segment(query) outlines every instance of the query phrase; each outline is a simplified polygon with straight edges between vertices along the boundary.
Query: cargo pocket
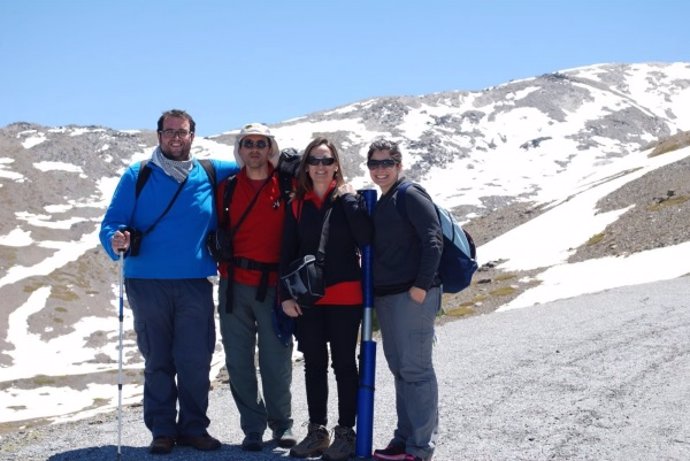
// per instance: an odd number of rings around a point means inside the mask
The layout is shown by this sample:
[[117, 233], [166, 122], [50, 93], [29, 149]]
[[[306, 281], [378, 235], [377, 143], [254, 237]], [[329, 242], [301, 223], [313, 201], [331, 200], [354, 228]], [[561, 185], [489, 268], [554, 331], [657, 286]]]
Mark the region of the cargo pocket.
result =
[[137, 321], [135, 318], [134, 325], [134, 331], [135, 329], [137, 339], [136, 339], [139, 350], [145, 360], [149, 358], [148, 357], [150, 352], [150, 346], [149, 337], [147, 333], [146, 322], [142, 321]]

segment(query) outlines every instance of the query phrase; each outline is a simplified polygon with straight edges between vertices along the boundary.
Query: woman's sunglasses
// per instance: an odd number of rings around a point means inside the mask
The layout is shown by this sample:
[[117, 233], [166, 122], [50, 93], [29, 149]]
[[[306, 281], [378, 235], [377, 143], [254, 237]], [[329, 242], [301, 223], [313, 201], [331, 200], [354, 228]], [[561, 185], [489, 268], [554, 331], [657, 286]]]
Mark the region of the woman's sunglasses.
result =
[[386, 169], [394, 167], [397, 163], [394, 159], [385, 159], [379, 160], [371, 159], [367, 161], [367, 166], [369, 170], [373, 170], [377, 168], [381, 168]]
[[325, 157], [317, 158], [319, 157], [308, 156], [306, 160], [307, 165], [316, 166], [320, 164], [324, 166], [330, 166], [334, 164], [335, 162], [335, 158], [331, 157]]

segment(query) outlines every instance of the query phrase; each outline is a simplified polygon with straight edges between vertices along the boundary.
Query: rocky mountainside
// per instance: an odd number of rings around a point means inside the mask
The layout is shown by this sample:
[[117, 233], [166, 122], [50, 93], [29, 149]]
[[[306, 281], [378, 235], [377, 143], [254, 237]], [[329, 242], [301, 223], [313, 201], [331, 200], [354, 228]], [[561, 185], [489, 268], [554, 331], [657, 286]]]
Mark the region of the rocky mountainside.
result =
[[[490, 312], [535, 284], [536, 271], [508, 271], [501, 267], [501, 258], [483, 259], [480, 247], [593, 187], [636, 172], [651, 154], [665, 159], [689, 145], [690, 115], [690, 63], [664, 64], [600, 65], [568, 70], [507, 83], [478, 92], [453, 91], [413, 97], [376, 98], [313, 114], [272, 126], [282, 147], [304, 147], [314, 135], [326, 135], [340, 146], [348, 179], [363, 188], [369, 184], [365, 163], [366, 147], [377, 136], [391, 137], [401, 142], [407, 175], [422, 183], [440, 203], [452, 209], [479, 244], [481, 270], [469, 290], [445, 300], [444, 309], [453, 316]], [[17, 398], [1, 409], [7, 421], [29, 420], [37, 416], [17, 399], [36, 387], [77, 390], [112, 382], [117, 363], [115, 305], [117, 270], [101, 249], [97, 237], [100, 220], [122, 169], [132, 161], [147, 157], [156, 141], [155, 131], [123, 132], [95, 126], [44, 127], [20, 121], [0, 129], [0, 299], [0, 390]], [[690, 155], [681, 155], [604, 196], [590, 215], [625, 209], [616, 220], [572, 249], [568, 262], [628, 254], [690, 241]], [[203, 139], [195, 139], [196, 156], [231, 158], [236, 130]], [[130, 369], [127, 380], [138, 381], [141, 361], [129, 330], [124, 356]], [[35, 363], [27, 350], [44, 350], [74, 358]], [[104, 400], [85, 403], [86, 409], [108, 404]]]

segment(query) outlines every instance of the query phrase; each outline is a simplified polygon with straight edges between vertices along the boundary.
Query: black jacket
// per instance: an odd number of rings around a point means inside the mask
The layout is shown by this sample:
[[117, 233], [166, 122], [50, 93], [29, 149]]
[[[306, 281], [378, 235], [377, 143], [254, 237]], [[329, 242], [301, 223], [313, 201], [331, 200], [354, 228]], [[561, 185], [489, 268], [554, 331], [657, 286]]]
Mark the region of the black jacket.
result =
[[375, 229], [373, 267], [374, 291], [377, 296], [404, 292], [415, 286], [426, 290], [441, 283], [437, 272], [443, 247], [442, 232], [434, 204], [426, 192], [416, 184], [407, 189], [405, 200], [407, 219], [398, 212], [397, 198], [398, 186], [406, 179], [402, 178], [394, 184], [389, 191], [379, 199], [373, 213], [373, 220]]
[[[371, 243], [373, 235], [373, 226], [362, 197], [358, 195], [346, 194], [335, 199], [326, 198], [320, 209], [316, 202], [305, 197], [304, 201], [289, 204], [286, 214], [281, 250], [280, 266], [282, 275], [291, 261], [308, 254], [316, 254], [319, 244], [324, 216], [327, 209], [332, 207], [329, 234], [326, 250], [326, 261], [324, 269], [324, 277], [326, 288], [341, 282], [350, 281], [361, 281], [361, 271], [358, 248]], [[280, 300], [289, 299], [289, 296], [281, 284]], [[298, 211], [299, 221], [292, 210]]]

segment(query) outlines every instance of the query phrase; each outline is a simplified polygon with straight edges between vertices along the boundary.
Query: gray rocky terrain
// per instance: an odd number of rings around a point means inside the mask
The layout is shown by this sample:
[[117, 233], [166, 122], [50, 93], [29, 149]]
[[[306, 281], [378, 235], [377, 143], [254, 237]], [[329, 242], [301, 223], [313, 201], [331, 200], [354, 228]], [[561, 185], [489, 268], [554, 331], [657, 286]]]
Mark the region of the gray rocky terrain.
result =
[[[477, 460], [567, 460], [686, 461], [690, 456], [690, 280], [688, 276], [677, 279], [615, 289], [523, 309], [471, 317], [442, 325], [437, 329], [438, 341], [434, 354], [440, 389], [440, 433], [434, 461]], [[112, 413], [72, 423], [39, 426], [0, 435], [0, 459], [4, 461], [96, 461], [117, 459], [117, 417]], [[242, 437], [234, 404], [227, 385], [217, 385], [210, 395], [210, 432], [224, 443], [218, 452], [201, 453], [186, 447], [177, 447], [170, 456], [148, 455], [147, 448], [151, 436], [143, 425], [140, 407], [125, 407], [122, 418], [122, 460], [184, 460], [223, 461], [275, 460], [289, 458], [286, 451], [268, 443], [261, 453], [245, 453], [238, 447]], [[393, 384], [378, 342], [373, 439], [375, 448], [386, 444], [395, 424]], [[293, 375], [293, 413], [298, 434], [305, 433], [306, 408], [302, 365], [296, 365]]]

